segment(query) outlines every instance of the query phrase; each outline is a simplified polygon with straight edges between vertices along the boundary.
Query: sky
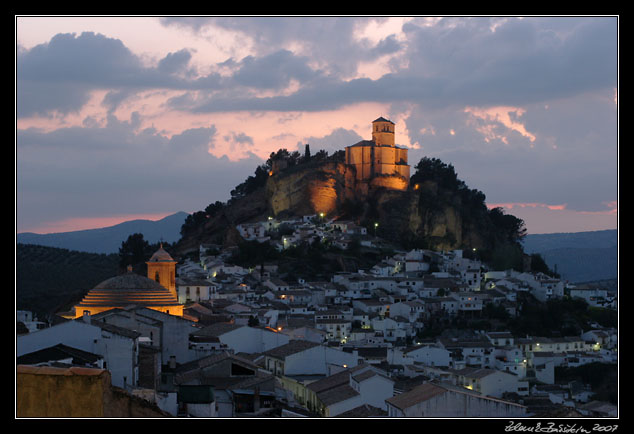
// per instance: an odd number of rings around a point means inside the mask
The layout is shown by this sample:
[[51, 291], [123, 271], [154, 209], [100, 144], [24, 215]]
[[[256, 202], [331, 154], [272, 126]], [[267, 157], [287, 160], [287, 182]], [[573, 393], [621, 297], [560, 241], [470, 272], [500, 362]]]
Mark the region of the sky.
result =
[[453, 16], [435, 17], [293, 16], [15, 16], [15, 194], [16, 232], [52, 233], [103, 227], [138, 218], [155, 220], [180, 211], [195, 212], [216, 201], [228, 201], [231, 191], [279, 148], [303, 152], [306, 143], [313, 153], [321, 149], [332, 153], [371, 136], [371, 122], [382, 115], [395, 123], [397, 145], [408, 147], [411, 170], [425, 156], [452, 165], [461, 181], [485, 194], [487, 206], [498, 207], [523, 220], [529, 234], [617, 229], [618, 217], [618, 16]]

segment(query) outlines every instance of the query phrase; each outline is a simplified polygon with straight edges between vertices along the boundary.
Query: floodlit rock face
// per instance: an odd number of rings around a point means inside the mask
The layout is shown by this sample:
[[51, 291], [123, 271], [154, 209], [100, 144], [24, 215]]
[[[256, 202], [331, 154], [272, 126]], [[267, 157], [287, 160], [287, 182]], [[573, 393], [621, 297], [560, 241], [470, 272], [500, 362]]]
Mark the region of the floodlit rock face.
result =
[[458, 248], [462, 245], [481, 246], [483, 239], [480, 228], [471, 226], [462, 216], [460, 202], [450, 193], [440, 191], [435, 183], [410, 186], [409, 180], [397, 174], [376, 176], [369, 180], [359, 180], [355, 168], [342, 162], [324, 161], [289, 167], [276, 171], [268, 178], [264, 187], [232, 204], [208, 220], [189, 236], [182, 239], [179, 244], [180, 250], [196, 250], [201, 243], [216, 243], [224, 245], [236, 245], [241, 238], [235, 229], [235, 225], [246, 222], [263, 221], [269, 217], [284, 218], [292, 216], [317, 215], [322, 213], [328, 218], [350, 218], [361, 224], [380, 223], [380, 236], [395, 241], [422, 239], [429, 240], [429, 248], [446, 249]]
[[316, 214], [335, 215], [344, 202], [355, 197], [356, 193], [355, 189], [356, 185], [354, 170], [341, 163], [328, 162], [320, 165], [311, 165], [305, 168], [288, 169], [270, 177], [266, 186], [266, 196], [272, 215], [275, 216], [285, 211], [298, 215], [305, 215]]

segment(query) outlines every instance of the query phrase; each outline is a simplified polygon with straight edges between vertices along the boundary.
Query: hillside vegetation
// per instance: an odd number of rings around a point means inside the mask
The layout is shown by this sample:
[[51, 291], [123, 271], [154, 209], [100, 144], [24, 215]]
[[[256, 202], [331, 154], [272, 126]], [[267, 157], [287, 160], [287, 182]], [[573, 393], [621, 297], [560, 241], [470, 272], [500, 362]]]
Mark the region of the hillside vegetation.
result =
[[45, 319], [51, 314], [66, 309], [81, 299], [86, 292], [104, 280], [118, 274], [120, 258], [118, 254], [96, 254], [51, 247], [18, 243], [16, 249], [16, 306], [18, 310], [30, 310], [37, 314], [38, 318]]

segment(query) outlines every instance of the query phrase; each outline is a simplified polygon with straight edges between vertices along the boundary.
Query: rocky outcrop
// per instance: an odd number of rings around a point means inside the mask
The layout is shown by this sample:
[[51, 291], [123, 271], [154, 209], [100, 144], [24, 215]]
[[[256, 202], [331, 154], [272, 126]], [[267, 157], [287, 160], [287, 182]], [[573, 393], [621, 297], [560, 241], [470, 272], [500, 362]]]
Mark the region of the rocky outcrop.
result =
[[265, 188], [265, 196], [272, 215], [276, 216], [285, 212], [297, 215], [306, 215], [323, 213], [327, 215], [337, 215], [344, 202], [354, 198], [356, 185], [353, 171], [343, 163], [328, 162], [322, 164], [290, 168], [270, 177]]
[[440, 188], [434, 181], [428, 181], [420, 185], [408, 186], [408, 180], [398, 176], [378, 176], [367, 182], [357, 181], [354, 167], [335, 161], [322, 161], [302, 164], [279, 170], [267, 179], [265, 185], [247, 196], [233, 202], [179, 242], [179, 246], [190, 250], [197, 249], [201, 243], [211, 243], [233, 245], [237, 242], [235, 228], [237, 224], [252, 221], [264, 220], [269, 216], [283, 218], [324, 213], [329, 218], [351, 219], [364, 226], [371, 227], [378, 223], [377, 235], [397, 243], [440, 250], [470, 247], [485, 247], [491, 238], [491, 229], [486, 214], [486, 208], [482, 202], [475, 210], [462, 203], [462, 196], [456, 192]]

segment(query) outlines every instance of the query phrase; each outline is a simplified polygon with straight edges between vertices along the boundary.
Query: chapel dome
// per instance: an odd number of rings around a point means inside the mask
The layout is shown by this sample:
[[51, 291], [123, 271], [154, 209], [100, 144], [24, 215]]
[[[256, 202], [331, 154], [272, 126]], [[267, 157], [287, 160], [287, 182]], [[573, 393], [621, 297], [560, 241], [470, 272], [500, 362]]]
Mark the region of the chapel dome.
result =
[[174, 260], [168, 252], [164, 250], [162, 244], [159, 248], [152, 256], [149, 260], [148, 262], [175, 262]]
[[166, 289], [157, 282], [144, 276], [139, 275], [135, 273], [129, 272], [124, 274], [109, 278], [103, 281], [94, 287], [94, 289], [103, 290], [155, 290]]
[[164, 310], [173, 309], [179, 306], [178, 300], [168, 289], [151, 279], [128, 271], [127, 273], [104, 280], [89, 291], [75, 308], [76, 315], [87, 309], [94, 313], [113, 308], [123, 308], [132, 305], [142, 306], [155, 309]]

